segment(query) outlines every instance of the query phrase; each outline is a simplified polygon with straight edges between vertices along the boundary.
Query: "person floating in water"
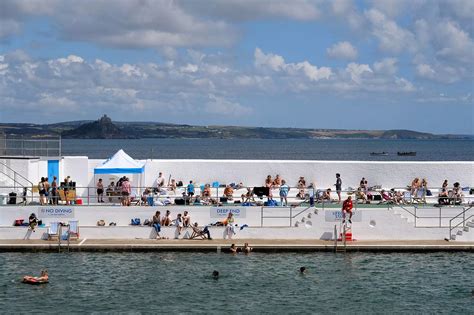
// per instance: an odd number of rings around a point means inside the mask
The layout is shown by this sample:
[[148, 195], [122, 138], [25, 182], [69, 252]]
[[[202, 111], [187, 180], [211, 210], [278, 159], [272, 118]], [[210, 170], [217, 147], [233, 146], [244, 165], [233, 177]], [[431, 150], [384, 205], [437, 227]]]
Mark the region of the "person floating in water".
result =
[[351, 196], [348, 196], [346, 200], [343, 203], [342, 209], [343, 221], [341, 222], [345, 223], [346, 218], [346, 214], [349, 214], [349, 223], [353, 224], [352, 223], [352, 221], [351, 221], [353, 213], [352, 211], [353, 207]]
[[41, 273], [40, 277], [29, 276], [25, 276], [23, 277], [23, 281], [24, 283], [37, 284], [48, 283], [49, 281], [48, 271], [45, 269], [46, 270], [42, 270]]
[[214, 270], [212, 274], [213, 279], [217, 280], [219, 277], [219, 272], [216, 270]]
[[301, 274], [305, 274], [306, 272], [306, 267], [303, 266], [302, 268], [301, 266], [299, 270]]

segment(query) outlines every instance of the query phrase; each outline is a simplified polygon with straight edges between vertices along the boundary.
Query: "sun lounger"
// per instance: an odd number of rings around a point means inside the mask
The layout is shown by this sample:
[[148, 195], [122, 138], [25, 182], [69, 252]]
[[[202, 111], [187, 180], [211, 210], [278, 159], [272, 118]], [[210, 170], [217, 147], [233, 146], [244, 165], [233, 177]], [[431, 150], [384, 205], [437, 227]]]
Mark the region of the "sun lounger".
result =
[[79, 237], [79, 228], [78, 221], [69, 221], [69, 228], [68, 235], [69, 239], [78, 239]]
[[191, 226], [193, 230], [193, 231], [189, 239], [207, 239], [206, 234], [200, 229], [199, 228], [192, 225]]

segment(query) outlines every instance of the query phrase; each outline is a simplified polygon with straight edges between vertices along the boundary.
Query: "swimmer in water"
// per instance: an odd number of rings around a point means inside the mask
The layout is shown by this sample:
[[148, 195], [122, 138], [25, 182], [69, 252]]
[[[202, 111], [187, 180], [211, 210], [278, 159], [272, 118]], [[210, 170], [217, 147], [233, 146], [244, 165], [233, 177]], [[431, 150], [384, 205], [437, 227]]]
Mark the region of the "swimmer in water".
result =
[[217, 280], [219, 277], [219, 272], [215, 270], [214, 270], [212, 274], [213, 279]]
[[305, 274], [306, 272], [306, 267], [302, 266], [304, 267], [300, 267], [300, 269], [299, 269], [301, 274]]
[[242, 247], [242, 252], [245, 254], [249, 254], [252, 250], [252, 249], [247, 242], [246, 244], [245, 242], [243, 249]]
[[37, 282], [48, 282], [49, 280], [48, 272], [45, 268], [45, 270], [42, 270], [41, 273], [40, 277], [26, 276], [23, 278], [23, 282], [32, 282], [30, 281]]
[[231, 244], [230, 249], [230, 253], [235, 254], [237, 253], [237, 246], [236, 248], [235, 244]]

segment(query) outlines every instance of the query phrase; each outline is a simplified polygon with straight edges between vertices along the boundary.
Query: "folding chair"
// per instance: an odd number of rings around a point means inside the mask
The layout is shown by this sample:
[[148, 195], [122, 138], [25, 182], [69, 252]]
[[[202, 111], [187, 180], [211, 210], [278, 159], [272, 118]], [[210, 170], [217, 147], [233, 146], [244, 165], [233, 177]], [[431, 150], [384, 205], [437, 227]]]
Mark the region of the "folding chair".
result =
[[68, 235], [69, 239], [76, 239], [76, 241], [79, 237], [79, 228], [78, 221], [70, 221], [68, 222], [69, 226]]
[[189, 239], [195, 239], [199, 238], [202, 239], [206, 239], [206, 237], [204, 233], [199, 228], [194, 226], [195, 225], [191, 225], [193, 231]]
[[51, 240], [59, 238], [59, 222], [51, 222], [47, 232], [48, 236], [48, 240]]

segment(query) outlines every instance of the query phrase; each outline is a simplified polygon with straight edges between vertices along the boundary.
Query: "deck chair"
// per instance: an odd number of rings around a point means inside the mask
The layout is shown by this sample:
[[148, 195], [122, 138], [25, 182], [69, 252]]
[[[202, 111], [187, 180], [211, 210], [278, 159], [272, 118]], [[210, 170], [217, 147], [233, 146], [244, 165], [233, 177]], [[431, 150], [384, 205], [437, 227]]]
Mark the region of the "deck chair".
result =
[[48, 236], [48, 240], [51, 240], [59, 238], [59, 222], [51, 222], [47, 232]]
[[69, 224], [69, 228], [68, 235], [69, 239], [76, 239], [76, 241], [79, 237], [79, 227], [78, 222], [80, 221], [69, 221], [68, 224]]
[[191, 227], [193, 231], [189, 239], [206, 239], [206, 237], [202, 230], [199, 229], [199, 227], [195, 227], [194, 225], [191, 225]]

